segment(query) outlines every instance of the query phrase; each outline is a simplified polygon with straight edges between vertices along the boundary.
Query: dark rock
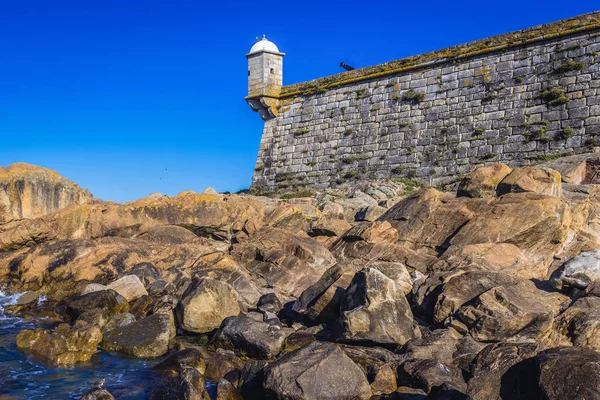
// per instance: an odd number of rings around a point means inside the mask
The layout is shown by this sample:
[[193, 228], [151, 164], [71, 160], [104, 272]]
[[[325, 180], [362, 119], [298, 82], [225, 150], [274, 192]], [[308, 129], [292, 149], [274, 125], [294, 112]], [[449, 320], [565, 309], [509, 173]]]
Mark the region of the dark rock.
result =
[[129, 311], [129, 305], [124, 297], [120, 295], [115, 291], [109, 289], [90, 293], [75, 297], [68, 305], [66, 311], [69, 316], [73, 319], [75, 319], [84, 312], [96, 308], [105, 309], [108, 316]]
[[147, 286], [161, 279], [161, 271], [153, 264], [149, 262], [142, 262], [133, 266], [129, 272], [128, 270], [128, 274], [132, 274], [136, 275], [145, 286]]
[[102, 388], [95, 388], [86, 392], [80, 399], [81, 400], [114, 400], [114, 398], [111, 393], [107, 390]]
[[252, 360], [245, 363], [243, 368], [242, 368], [238, 382], [238, 387], [241, 394], [246, 398], [263, 398], [263, 391], [264, 369], [267, 364], [266, 360]]
[[124, 326], [118, 327], [107, 333], [102, 343], [102, 350], [120, 352], [142, 358], [155, 357], [163, 355], [167, 353], [171, 336], [172, 322], [173, 317], [165, 314], [152, 314], [150, 316]]
[[153, 307], [152, 312], [153, 313], [169, 312], [175, 309], [178, 305], [178, 301], [176, 297], [172, 295], [164, 295], [156, 300]]
[[175, 352], [166, 359], [154, 366], [153, 369], [163, 371], [172, 374], [178, 374], [189, 368], [194, 368], [200, 371], [203, 375], [206, 369], [206, 364], [202, 353], [198, 349], [188, 348]]
[[237, 390], [229, 381], [225, 379], [220, 379], [217, 385], [217, 395], [216, 400], [244, 400], [240, 394]]
[[600, 399], [600, 353], [589, 348], [565, 347], [546, 350], [540, 353], [534, 358], [535, 372], [539, 377], [538, 386], [541, 398], [551, 400], [561, 400], [565, 399], [578, 400]]
[[219, 347], [227, 349], [234, 350], [237, 354], [257, 359], [270, 359], [279, 354], [289, 333], [286, 329], [282, 329], [280, 325], [257, 321], [247, 316], [241, 316], [226, 318], [212, 339], [212, 343]]
[[353, 271], [343, 267], [338, 264], [326, 270], [318, 281], [303, 291], [298, 300], [293, 305], [294, 312], [307, 317], [310, 323], [326, 323], [332, 325], [339, 316], [339, 309], [346, 289], [349, 285], [354, 275]]
[[90, 324], [97, 327], [102, 328], [108, 323], [109, 317], [105, 309], [98, 308], [94, 308], [86, 311], [79, 315], [80, 316], [76, 319], [76, 323], [82, 321]]
[[130, 308], [130, 313], [134, 315], [136, 319], [140, 319], [145, 317], [149, 315], [154, 307], [154, 300], [148, 295], [144, 295], [135, 301], [134, 305]]
[[178, 290], [172, 283], [162, 280], [158, 280], [149, 284], [146, 288], [149, 295], [154, 298], [166, 295], [173, 295]]
[[600, 350], [600, 297], [592, 296], [577, 299], [577, 300], [555, 319], [555, 326], [561, 334], [569, 336], [572, 342], [576, 346], [582, 346], [589, 347]]
[[222, 378], [229, 372], [235, 370], [241, 371], [244, 365], [243, 361], [232, 351], [219, 348], [215, 352], [207, 362], [207, 366], [204, 375], [207, 380], [213, 383], [217, 383]]
[[[514, 398], [518, 396], [518, 386], [512, 378], [510, 383], [503, 383], [508, 377], [503, 377], [510, 368], [524, 360], [533, 357], [541, 350], [541, 346], [536, 343], [497, 343], [488, 345], [477, 356], [472, 363], [471, 368], [472, 378], [469, 380], [467, 393], [474, 400], [499, 400], [507, 398]], [[506, 397], [509, 393], [511, 397]]]
[[187, 369], [178, 376], [168, 379], [165, 383], [154, 390], [153, 391], [150, 396], [150, 400], [210, 400], [210, 397], [206, 387], [206, 384], [202, 375], [198, 370], [191, 368], [192, 369]]
[[263, 287], [270, 287], [277, 288], [277, 292], [289, 296], [297, 297], [308, 287], [317, 281], [325, 270], [335, 264], [335, 258], [326, 248], [310, 237], [297, 236], [283, 229], [266, 226], [255, 233], [249, 239], [234, 245], [231, 253], [233, 258], [247, 268], [251, 275], [259, 277], [264, 280]]
[[377, 347], [371, 347], [347, 345], [340, 345], [340, 347], [351, 360], [361, 367], [370, 382], [374, 381], [381, 368], [387, 366], [391, 368], [395, 371], [400, 363], [404, 360], [404, 356], [396, 354], [388, 350]]
[[275, 293], [271, 292], [264, 295], [260, 297], [257, 305], [257, 309], [263, 312], [267, 311], [276, 314], [281, 310], [282, 304]]
[[294, 400], [343, 399], [369, 399], [372, 394], [369, 384], [363, 372], [339, 347], [332, 344], [315, 342], [283, 356], [267, 366], [265, 373], [264, 388], [278, 398], [284, 398]]
[[445, 384], [450, 388], [456, 390], [461, 393], [466, 393], [467, 386], [463, 378], [461, 370], [450, 365], [444, 364], [434, 360], [428, 360], [415, 359], [404, 362], [399, 369], [399, 375], [400, 383], [408, 386], [421, 388], [428, 393], [435, 387]]
[[112, 316], [106, 324], [102, 327], [102, 331], [104, 335], [105, 335], [112, 330], [118, 327], [125, 326], [132, 323], [136, 321], [136, 318], [132, 314], [128, 313], [117, 314]]

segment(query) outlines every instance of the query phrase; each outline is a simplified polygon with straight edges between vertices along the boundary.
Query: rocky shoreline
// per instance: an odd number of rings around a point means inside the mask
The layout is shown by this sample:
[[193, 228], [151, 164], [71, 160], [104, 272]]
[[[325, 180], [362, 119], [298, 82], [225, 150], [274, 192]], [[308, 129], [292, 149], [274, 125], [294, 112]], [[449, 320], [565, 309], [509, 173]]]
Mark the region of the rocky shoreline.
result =
[[[558, 160], [539, 166], [512, 169], [502, 163], [478, 167], [454, 186], [440, 188], [418, 187], [415, 181], [363, 182], [302, 198], [185, 192], [175, 197], [155, 195], [125, 205], [87, 198], [38, 216], [23, 208], [35, 200], [0, 208], [0, 283], [4, 291], [24, 294], [4, 312], [25, 318], [45, 316], [58, 322], [55, 328], [20, 331], [15, 344], [26, 354], [51, 365], [76, 366], [101, 351], [146, 359], [165, 358], [152, 368], [163, 376], [150, 399], [474, 399], [600, 399], [600, 189], [590, 181], [598, 155], [590, 154]], [[114, 398], [101, 382], [81, 398], [108, 399]], [[40, 170], [34, 174], [10, 175], [36, 188]]]

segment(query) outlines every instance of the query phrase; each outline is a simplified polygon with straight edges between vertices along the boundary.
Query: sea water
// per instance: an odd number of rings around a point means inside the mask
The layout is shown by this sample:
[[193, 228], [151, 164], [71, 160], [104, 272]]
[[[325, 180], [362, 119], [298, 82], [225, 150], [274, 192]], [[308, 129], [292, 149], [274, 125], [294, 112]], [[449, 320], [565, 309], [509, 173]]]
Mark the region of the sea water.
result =
[[106, 380], [104, 387], [108, 389], [116, 399], [132, 400], [137, 399], [148, 399], [150, 392], [161, 382], [162, 377], [152, 370], [152, 366], [164, 358], [146, 360], [131, 358], [117, 354], [97, 353], [87, 362], [68, 367], [55, 367], [17, 348], [15, 342], [16, 335], [23, 329], [33, 329], [37, 327], [52, 328], [56, 326], [56, 322], [46, 319], [27, 320], [5, 315], [3, 309], [5, 305], [14, 304], [19, 295], [9, 295], [0, 290], [0, 400], [33, 399], [78, 399], [102, 377]]

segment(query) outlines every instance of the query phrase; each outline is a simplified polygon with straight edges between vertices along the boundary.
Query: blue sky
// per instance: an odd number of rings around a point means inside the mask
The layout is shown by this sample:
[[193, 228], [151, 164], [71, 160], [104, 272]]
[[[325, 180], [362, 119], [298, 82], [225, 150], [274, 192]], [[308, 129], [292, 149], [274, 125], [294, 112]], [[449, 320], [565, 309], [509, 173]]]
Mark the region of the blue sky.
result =
[[227, 1], [83, 0], [73, 1], [51, 0], [0, 0], [0, 166], [22, 161], [51, 168], [92, 191], [99, 198], [120, 201], [133, 200], [158, 191], [172, 196], [185, 189], [200, 191], [211, 185], [220, 191], [249, 188], [262, 129], [262, 120], [245, 103], [247, 79], [245, 54], [256, 38], [264, 33], [284, 51], [284, 85], [340, 72], [340, 60], [357, 68], [597, 10], [597, 0], [563, 1], [386, 1]]

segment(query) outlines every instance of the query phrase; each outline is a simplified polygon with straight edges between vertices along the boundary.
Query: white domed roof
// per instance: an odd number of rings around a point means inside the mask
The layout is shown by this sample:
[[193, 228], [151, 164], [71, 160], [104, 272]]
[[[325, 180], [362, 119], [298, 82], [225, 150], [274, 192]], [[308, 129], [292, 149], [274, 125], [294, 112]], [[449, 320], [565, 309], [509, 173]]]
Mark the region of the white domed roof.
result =
[[257, 37], [257, 42], [253, 45], [248, 54], [251, 54], [263, 51], [278, 53], [279, 53], [279, 50], [277, 46], [272, 42], [267, 39], [265, 35], [263, 35], [263, 37], [260, 41]]

